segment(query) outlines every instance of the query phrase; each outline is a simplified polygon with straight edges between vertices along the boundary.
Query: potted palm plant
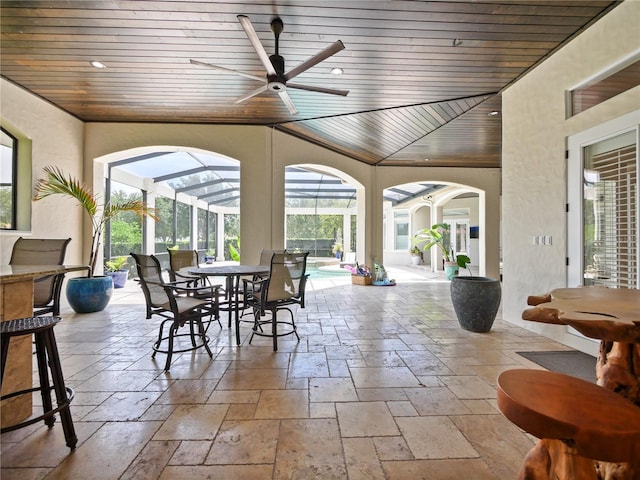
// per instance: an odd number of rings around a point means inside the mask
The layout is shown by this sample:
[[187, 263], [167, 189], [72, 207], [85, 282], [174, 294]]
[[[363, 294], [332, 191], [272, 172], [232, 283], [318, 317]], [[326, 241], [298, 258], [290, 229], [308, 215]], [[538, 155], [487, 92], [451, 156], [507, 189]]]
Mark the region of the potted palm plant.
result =
[[33, 200], [37, 201], [53, 195], [61, 195], [75, 199], [88, 215], [92, 223], [92, 238], [88, 264], [89, 268], [86, 278], [72, 278], [68, 280], [66, 292], [69, 303], [74, 310], [79, 313], [85, 313], [101, 311], [107, 306], [113, 287], [112, 279], [108, 276], [96, 276], [95, 272], [103, 230], [106, 222], [112, 219], [122, 212], [131, 212], [157, 220], [157, 216], [154, 209], [150, 208], [143, 202], [139, 200], [128, 200], [120, 202], [99, 205], [97, 197], [93, 194], [92, 190], [76, 178], [66, 174], [56, 166], [47, 166], [43, 169], [44, 178], [39, 179], [36, 185]]
[[444, 260], [444, 268], [447, 279], [451, 280], [454, 276], [458, 274], [459, 268], [467, 268], [470, 262], [470, 258], [465, 254], [455, 255], [450, 245], [449, 225], [444, 223], [433, 224], [430, 228], [423, 229], [417, 232], [412, 238], [412, 244], [414, 248], [421, 246], [424, 253], [434, 246], [440, 249]]
[[[441, 223], [420, 231], [412, 239], [413, 245], [423, 245], [424, 252], [436, 245], [441, 250], [445, 263], [445, 270], [447, 277], [451, 282], [450, 287], [451, 300], [460, 326], [466, 330], [480, 333], [489, 331], [495, 319], [501, 299], [501, 290], [500, 281], [487, 277], [472, 276], [469, 268], [470, 258], [465, 255], [455, 255], [450, 246], [448, 233], [450, 228], [447, 224]], [[467, 268], [470, 276], [462, 276], [458, 275], [459, 268]]]

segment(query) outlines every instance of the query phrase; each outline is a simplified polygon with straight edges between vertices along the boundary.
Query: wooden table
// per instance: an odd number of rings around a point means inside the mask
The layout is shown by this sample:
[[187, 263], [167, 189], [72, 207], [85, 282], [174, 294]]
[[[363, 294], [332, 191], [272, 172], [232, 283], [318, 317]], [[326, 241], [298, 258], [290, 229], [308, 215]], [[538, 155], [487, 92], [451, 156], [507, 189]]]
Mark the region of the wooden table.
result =
[[271, 267], [262, 265], [226, 265], [222, 266], [200, 267], [187, 268], [188, 274], [204, 277], [211, 276], [213, 277], [222, 276], [226, 277], [226, 293], [228, 297], [226, 304], [229, 314], [229, 327], [233, 316], [235, 320], [236, 340], [237, 345], [241, 344], [239, 331], [240, 317], [239, 313], [241, 303], [239, 298], [240, 282], [240, 277], [244, 276], [261, 275], [265, 275], [269, 273]]
[[[44, 276], [89, 269], [85, 265], [0, 265], [0, 321], [22, 318], [27, 318], [33, 316], [33, 303], [34, 279]], [[10, 345], [6, 369], [1, 394], [12, 392], [32, 387], [32, 339], [25, 336], [12, 339]], [[18, 423], [31, 415], [32, 411], [31, 395], [25, 395], [4, 400], [0, 406], [0, 426], [5, 427]]]
[[[640, 408], [640, 289], [613, 289], [596, 286], [590, 287], [567, 288], [557, 289], [545, 295], [528, 297], [528, 304], [532, 306], [523, 312], [522, 318], [528, 321], [571, 326], [584, 335], [601, 341], [596, 367], [597, 384], [621, 395], [632, 401]], [[630, 480], [640, 478], [640, 459], [634, 459], [637, 465], [596, 462], [600, 479]]]

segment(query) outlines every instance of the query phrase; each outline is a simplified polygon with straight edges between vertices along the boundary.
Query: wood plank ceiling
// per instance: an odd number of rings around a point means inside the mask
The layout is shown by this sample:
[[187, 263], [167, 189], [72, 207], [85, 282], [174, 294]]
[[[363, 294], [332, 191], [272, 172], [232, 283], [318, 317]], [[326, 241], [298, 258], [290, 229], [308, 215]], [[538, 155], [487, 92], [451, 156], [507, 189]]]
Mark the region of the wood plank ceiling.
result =
[[[161, 122], [270, 125], [372, 165], [500, 167], [501, 127], [501, 109], [500, 91], [617, 4], [612, 1], [571, 0], [397, 1], [339, 0], [183, 1], [86, 0], [82, 1], [1, 1], [1, 76], [45, 99], [86, 122]], [[234, 103], [261, 85], [256, 80], [189, 63], [192, 59], [263, 77], [266, 71], [237, 19], [239, 14], [248, 16], [268, 54], [274, 53], [275, 45], [269, 22], [277, 15], [285, 22], [278, 51], [286, 60], [286, 72], [339, 39], [346, 48], [296, 77], [296, 83], [350, 91], [345, 97], [288, 88], [299, 113], [292, 115], [275, 92], [269, 91], [238, 104]], [[108, 67], [99, 70], [89, 65], [95, 59]], [[345, 70], [341, 77], [329, 73], [335, 66]]]

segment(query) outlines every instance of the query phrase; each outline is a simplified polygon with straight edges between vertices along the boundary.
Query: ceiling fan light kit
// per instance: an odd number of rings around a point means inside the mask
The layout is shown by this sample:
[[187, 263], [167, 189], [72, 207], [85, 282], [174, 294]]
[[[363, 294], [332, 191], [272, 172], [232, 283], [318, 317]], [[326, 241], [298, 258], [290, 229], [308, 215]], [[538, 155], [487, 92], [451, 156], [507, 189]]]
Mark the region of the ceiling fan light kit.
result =
[[285, 27], [282, 21], [278, 16], [271, 21], [271, 29], [275, 38], [275, 54], [268, 56], [249, 18], [244, 15], [238, 15], [238, 19], [249, 40], [266, 70], [266, 78], [253, 75], [243, 72], [191, 59], [191, 64], [212, 68], [225, 73], [234, 74], [262, 82], [264, 84], [247, 95], [236, 100], [236, 104], [241, 103], [268, 90], [277, 93], [292, 115], [298, 114], [294, 103], [287, 92], [288, 88], [335, 95], [344, 96], [348, 95], [348, 91], [287, 82], [295, 77], [345, 48], [344, 44], [339, 40], [329, 46], [291, 70], [285, 73], [285, 60], [279, 53], [279, 37]]

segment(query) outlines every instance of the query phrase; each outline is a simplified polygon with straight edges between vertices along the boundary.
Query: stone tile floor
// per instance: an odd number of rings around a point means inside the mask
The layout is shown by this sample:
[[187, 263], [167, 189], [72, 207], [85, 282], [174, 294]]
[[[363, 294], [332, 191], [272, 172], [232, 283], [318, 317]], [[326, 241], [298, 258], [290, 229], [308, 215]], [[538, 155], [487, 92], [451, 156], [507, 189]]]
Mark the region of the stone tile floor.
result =
[[475, 334], [459, 328], [449, 298], [449, 283], [417, 267], [388, 270], [399, 281], [395, 287], [353, 286], [348, 276], [311, 280], [307, 294], [307, 307], [296, 312], [300, 342], [291, 336], [280, 338], [278, 353], [272, 351], [271, 339], [258, 337], [248, 346], [249, 322], [241, 326], [243, 345], [236, 348], [232, 330], [211, 325], [212, 360], [201, 350], [176, 356], [169, 373], [163, 372], [163, 354], [151, 359], [151, 345], [157, 333], [158, 319], [145, 320], [143, 295], [134, 281], [115, 292], [109, 307], [101, 313], [79, 315], [66, 308], [56, 332], [67, 385], [75, 389], [72, 413], [79, 442], [76, 451], [68, 451], [59, 422], [51, 430], [40, 424], [1, 435], [0, 475], [3, 480], [70, 479], [194, 479], [331, 479], [370, 480], [515, 479], [520, 463], [535, 441], [501, 416], [495, 401], [495, 380], [501, 371], [512, 368], [540, 368], [515, 353], [520, 350], [559, 350], [567, 347], [503, 321], [500, 312], [490, 334]]

